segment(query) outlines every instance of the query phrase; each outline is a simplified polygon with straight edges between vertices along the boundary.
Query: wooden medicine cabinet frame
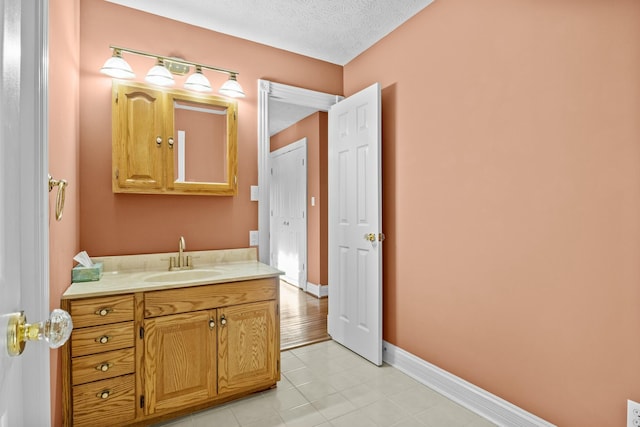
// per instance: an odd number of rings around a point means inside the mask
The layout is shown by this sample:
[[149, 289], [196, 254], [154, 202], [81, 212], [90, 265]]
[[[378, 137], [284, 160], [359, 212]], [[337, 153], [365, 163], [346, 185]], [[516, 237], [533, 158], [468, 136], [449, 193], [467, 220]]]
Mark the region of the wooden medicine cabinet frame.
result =
[[[219, 96], [204, 94], [197, 94], [183, 90], [160, 88], [142, 83], [114, 80], [112, 92], [112, 189], [114, 193], [160, 194], [179, 195], [237, 195], [237, 101]], [[220, 169], [216, 176], [222, 176], [224, 181], [207, 182], [194, 179], [178, 180], [175, 155], [181, 142], [176, 127], [176, 102], [187, 105], [187, 109], [204, 111], [208, 109], [226, 117], [226, 121], [222, 120], [223, 126], [220, 130], [226, 137], [226, 147], [220, 145], [218, 150], [224, 158], [216, 160], [212, 154], [211, 169]]]

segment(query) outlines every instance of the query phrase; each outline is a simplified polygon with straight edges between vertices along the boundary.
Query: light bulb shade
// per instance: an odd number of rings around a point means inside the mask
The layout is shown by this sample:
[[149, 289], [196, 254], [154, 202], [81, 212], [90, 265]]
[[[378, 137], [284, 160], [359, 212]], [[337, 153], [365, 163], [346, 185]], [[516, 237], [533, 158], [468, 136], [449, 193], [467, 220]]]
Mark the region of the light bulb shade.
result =
[[150, 69], [145, 78], [146, 82], [160, 86], [172, 86], [175, 82], [173, 77], [168, 69], [164, 66], [162, 61], [160, 59], [157, 64]]
[[237, 81], [235, 75], [231, 75], [229, 79], [221, 86], [218, 92], [223, 95], [235, 98], [242, 98], [246, 96], [241, 86]]
[[186, 81], [184, 85], [185, 88], [191, 90], [199, 92], [211, 92], [212, 88], [210, 83], [208, 79], [203, 75], [200, 67], [196, 67], [196, 72], [189, 76]]
[[131, 79], [135, 77], [135, 75], [131, 67], [120, 55], [121, 54], [114, 53], [114, 55], [107, 59], [100, 71], [102, 73], [115, 78]]

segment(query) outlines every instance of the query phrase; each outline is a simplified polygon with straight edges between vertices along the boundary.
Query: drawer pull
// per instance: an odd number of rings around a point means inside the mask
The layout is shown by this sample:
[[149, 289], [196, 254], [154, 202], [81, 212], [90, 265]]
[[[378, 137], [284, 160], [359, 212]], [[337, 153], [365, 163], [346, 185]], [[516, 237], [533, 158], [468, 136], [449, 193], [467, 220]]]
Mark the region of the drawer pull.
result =
[[107, 399], [110, 395], [110, 390], [104, 390], [102, 391], [96, 395], [98, 398], [103, 399]]
[[225, 324], [226, 326], [227, 320], [224, 315], [222, 315], [220, 321], [220, 323], [224, 326]]
[[210, 319], [209, 322], [209, 327], [212, 331], [215, 327], [215, 321], [212, 319]]
[[114, 310], [111, 308], [102, 308], [96, 311], [95, 310], [95, 314], [101, 316], [105, 316], [112, 312]]
[[109, 342], [110, 338], [109, 336], [105, 335], [100, 337], [99, 337], [95, 339], [95, 341], [101, 344], [105, 344]]
[[102, 372], [106, 372], [114, 365], [110, 363], [103, 363], [101, 364], [96, 366], [95, 369]]

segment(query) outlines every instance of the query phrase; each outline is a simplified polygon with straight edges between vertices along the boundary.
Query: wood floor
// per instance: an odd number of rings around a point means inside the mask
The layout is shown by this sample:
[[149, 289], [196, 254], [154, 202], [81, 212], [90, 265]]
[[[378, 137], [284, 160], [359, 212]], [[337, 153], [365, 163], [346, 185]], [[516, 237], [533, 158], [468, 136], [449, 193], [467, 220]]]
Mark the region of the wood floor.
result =
[[280, 285], [280, 312], [281, 334], [281, 350], [286, 350], [314, 343], [331, 339], [327, 332], [328, 298], [319, 299], [301, 290], [297, 287], [281, 280]]

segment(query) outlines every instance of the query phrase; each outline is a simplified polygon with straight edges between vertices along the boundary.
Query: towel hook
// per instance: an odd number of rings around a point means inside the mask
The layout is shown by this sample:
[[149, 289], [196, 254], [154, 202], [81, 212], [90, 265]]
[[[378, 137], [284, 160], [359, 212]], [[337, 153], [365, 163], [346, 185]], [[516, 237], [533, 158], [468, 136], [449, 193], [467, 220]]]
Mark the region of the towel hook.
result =
[[68, 184], [66, 180], [63, 179], [59, 180], [54, 179], [49, 173], [48, 178], [48, 182], [49, 192], [51, 192], [54, 187], [58, 187], [56, 198], [56, 207], [55, 216], [57, 221], [60, 221], [62, 218], [65, 200], [65, 189]]

